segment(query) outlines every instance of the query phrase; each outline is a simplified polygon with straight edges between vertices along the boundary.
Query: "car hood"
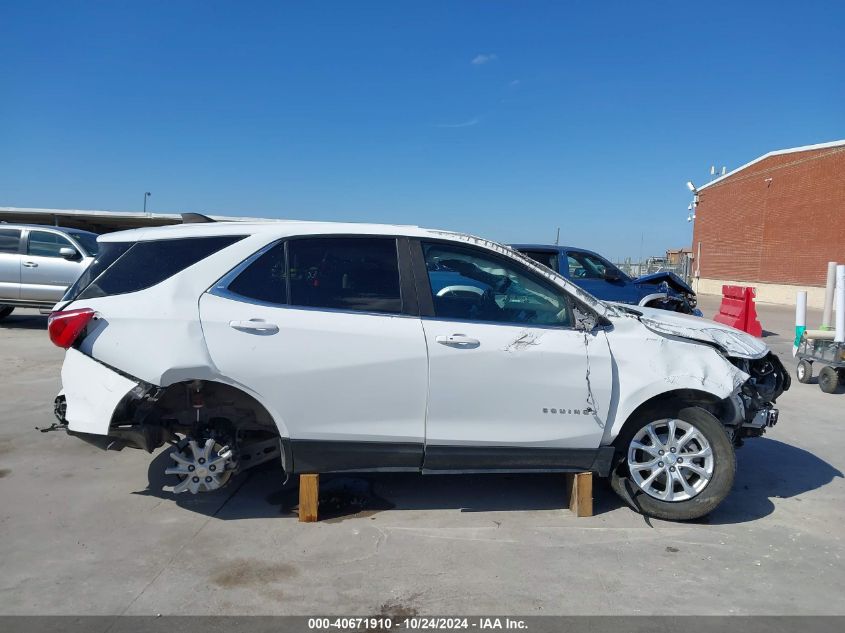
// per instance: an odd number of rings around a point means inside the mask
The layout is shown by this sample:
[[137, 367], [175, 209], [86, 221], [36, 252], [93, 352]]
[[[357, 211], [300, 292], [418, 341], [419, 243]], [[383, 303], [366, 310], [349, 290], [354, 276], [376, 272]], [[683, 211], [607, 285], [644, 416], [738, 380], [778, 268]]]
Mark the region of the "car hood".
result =
[[676, 274], [668, 271], [664, 271], [638, 277], [635, 282], [639, 284], [659, 285], [664, 282], [671, 288], [678, 292], [689, 294], [695, 294], [693, 289]]
[[637, 318], [644, 326], [653, 331], [665, 335], [689, 339], [712, 345], [720, 349], [725, 355], [736, 358], [755, 359], [765, 356], [769, 351], [768, 346], [760, 340], [740, 330], [699, 317], [653, 308], [635, 307], [614, 303], [613, 306], [621, 310], [630, 318]]

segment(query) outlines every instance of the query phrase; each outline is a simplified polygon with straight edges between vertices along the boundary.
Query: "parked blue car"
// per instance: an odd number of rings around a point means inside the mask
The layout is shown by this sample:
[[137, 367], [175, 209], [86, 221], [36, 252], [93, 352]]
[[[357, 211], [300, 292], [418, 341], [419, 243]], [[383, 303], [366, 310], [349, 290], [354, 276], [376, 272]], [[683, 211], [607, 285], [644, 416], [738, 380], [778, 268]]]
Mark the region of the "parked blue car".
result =
[[658, 308], [701, 316], [701, 311], [696, 308], [697, 300], [694, 290], [677, 275], [669, 271], [655, 273], [634, 279], [630, 277], [602, 256], [586, 249], [552, 245], [520, 244], [512, 247], [538, 262], [562, 275], [597, 298], [607, 301]]

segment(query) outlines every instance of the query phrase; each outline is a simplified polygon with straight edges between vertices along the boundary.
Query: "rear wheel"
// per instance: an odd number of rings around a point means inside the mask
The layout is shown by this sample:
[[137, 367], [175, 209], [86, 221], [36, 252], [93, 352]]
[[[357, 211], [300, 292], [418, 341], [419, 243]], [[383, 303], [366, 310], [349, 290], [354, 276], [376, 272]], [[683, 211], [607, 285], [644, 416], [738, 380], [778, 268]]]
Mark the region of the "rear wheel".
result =
[[813, 369], [812, 362], [804, 359], [802, 359], [799, 363], [796, 370], [796, 375], [799, 382], [806, 384], [811, 382], [813, 375]]
[[13, 306], [0, 306], [0, 320], [1, 320], [8, 316], [13, 312], [14, 308]]
[[820, 371], [818, 379], [819, 386], [824, 393], [834, 393], [839, 389], [840, 383], [840, 378], [838, 372], [830, 366], [826, 366]]
[[626, 429], [617, 441], [617, 447], [623, 458], [611, 476], [611, 485], [620, 497], [635, 509], [646, 515], [667, 520], [686, 520], [700, 518], [715, 509], [730, 492], [736, 471], [734, 448], [720, 421], [702, 408], [690, 407], [673, 413], [671, 409], [656, 410], [644, 415]]

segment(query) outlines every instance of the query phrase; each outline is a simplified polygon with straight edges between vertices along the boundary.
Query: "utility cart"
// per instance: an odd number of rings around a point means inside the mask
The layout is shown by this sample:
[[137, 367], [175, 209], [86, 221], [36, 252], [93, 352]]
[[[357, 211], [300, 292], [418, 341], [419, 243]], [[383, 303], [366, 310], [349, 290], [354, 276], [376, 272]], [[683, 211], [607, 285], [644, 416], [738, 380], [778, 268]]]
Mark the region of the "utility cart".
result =
[[823, 330], [809, 330], [804, 332], [798, 347], [796, 356], [800, 359], [796, 372], [798, 381], [802, 383], [808, 383], [812, 380], [813, 372], [813, 363], [818, 362], [825, 365], [819, 372], [818, 381], [819, 387], [826, 393], [835, 393], [845, 381], [845, 343], [834, 341], [834, 332]]

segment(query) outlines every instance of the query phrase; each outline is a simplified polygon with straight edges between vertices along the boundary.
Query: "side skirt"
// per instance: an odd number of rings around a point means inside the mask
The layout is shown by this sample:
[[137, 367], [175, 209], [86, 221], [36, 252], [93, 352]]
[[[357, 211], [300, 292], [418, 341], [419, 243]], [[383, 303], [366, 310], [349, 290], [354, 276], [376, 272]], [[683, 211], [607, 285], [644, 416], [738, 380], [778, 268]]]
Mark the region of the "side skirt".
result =
[[590, 471], [604, 477], [610, 473], [614, 454], [613, 446], [594, 449], [533, 448], [493, 446], [425, 446], [419, 443], [366, 442], [307, 440], [291, 440], [289, 443], [293, 473], [370, 472], [421, 472], [425, 474], [520, 472], [529, 473]]

